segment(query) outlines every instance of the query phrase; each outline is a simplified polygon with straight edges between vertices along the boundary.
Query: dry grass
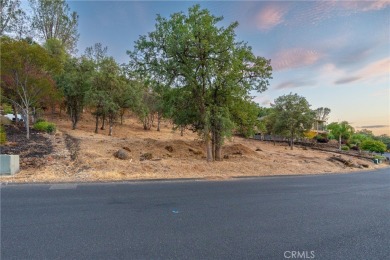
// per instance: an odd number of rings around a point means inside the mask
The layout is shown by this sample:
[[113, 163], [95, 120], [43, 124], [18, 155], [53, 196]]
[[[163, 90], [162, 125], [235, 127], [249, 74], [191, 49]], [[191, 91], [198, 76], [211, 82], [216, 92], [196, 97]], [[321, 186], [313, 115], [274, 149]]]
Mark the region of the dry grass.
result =
[[[99, 130], [98, 134], [93, 133], [94, 129], [94, 119], [86, 115], [77, 130], [70, 130], [70, 121], [65, 118], [48, 118], [56, 123], [59, 130], [57, 137], [67, 134], [80, 141], [80, 150], [76, 161], [71, 161], [69, 156], [60, 156], [40, 169], [32, 169], [24, 170], [12, 177], [0, 177], [2, 182], [46, 182], [101, 181], [149, 179], [201, 178], [215, 180], [244, 176], [261, 176], [299, 174], [316, 174], [357, 171], [361, 169], [346, 167], [340, 163], [327, 161], [332, 153], [313, 150], [307, 150], [297, 147], [292, 151], [284, 144], [274, 145], [270, 143], [239, 138], [235, 137], [225, 143], [222, 154], [229, 158], [219, 162], [207, 163], [205, 159], [205, 147], [196, 134], [186, 130], [184, 136], [180, 136], [180, 131], [174, 132], [167, 122], [162, 123], [162, 130], [158, 133], [155, 128], [149, 131], [144, 131], [141, 124], [130, 115], [123, 125], [114, 126], [114, 136], [108, 136], [108, 130]], [[114, 153], [121, 148], [127, 150], [130, 156], [129, 160], [121, 160], [114, 157]], [[376, 165], [366, 160], [351, 158], [355, 164], [369, 164], [370, 169], [385, 167], [386, 165]], [[59, 144], [54, 147], [59, 155], [69, 153], [64, 144]], [[149, 152], [152, 156], [151, 160], [140, 160], [141, 155]], [[347, 156], [342, 156], [347, 160]]]

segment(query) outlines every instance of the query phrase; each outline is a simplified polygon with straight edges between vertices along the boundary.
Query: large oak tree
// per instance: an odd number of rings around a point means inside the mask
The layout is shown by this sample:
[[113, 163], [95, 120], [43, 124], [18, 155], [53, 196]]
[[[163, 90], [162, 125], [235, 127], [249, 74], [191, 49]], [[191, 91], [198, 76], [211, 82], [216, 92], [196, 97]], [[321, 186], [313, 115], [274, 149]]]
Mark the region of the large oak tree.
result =
[[[214, 16], [206, 9], [201, 9], [199, 4], [189, 8], [188, 14], [180, 13], [173, 13], [169, 19], [157, 15], [155, 30], [137, 40], [133, 51], [127, 51], [131, 58], [130, 65], [146, 79], [179, 90], [171, 93], [182, 96], [191, 101], [186, 106], [182, 102], [172, 103], [180, 105], [172, 109], [181, 115], [173, 118], [181, 119], [178, 124], [191, 123], [193, 129], [197, 131], [206, 143], [208, 161], [221, 160], [221, 150], [224, 138], [235, 127], [230, 110], [236, 99], [250, 101], [249, 91], [254, 90], [261, 92], [267, 88], [272, 69], [269, 60], [254, 55], [251, 49], [246, 43], [236, 41], [235, 29], [238, 25], [237, 21], [225, 27], [219, 25], [223, 18]], [[189, 115], [191, 122], [184, 122], [185, 114]]]

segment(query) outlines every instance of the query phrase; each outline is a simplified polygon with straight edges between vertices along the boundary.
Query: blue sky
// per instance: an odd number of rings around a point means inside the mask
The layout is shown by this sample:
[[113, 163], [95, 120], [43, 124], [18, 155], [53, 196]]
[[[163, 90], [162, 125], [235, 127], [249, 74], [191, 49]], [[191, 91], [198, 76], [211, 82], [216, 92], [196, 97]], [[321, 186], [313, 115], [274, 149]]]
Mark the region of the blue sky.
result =
[[134, 42], [140, 35], [144, 35], [153, 30], [157, 13], [165, 17], [175, 12], [187, 12], [188, 8], [197, 3], [208, 9], [215, 15], [224, 17], [221, 27], [237, 20], [240, 24], [236, 31], [238, 41], [246, 41], [252, 47], [255, 54], [270, 59], [273, 67], [273, 76], [268, 90], [260, 94], [254, 93], [255, 101], [264, 106], [268, 106], [277, 97], [292, 92], [306, 97], [313, 108], [328, 107], [332, 110], [329, 122], [347, 120], [358, 130], [365, 127], [377, 134], [390, 134], [390, 1], [371, 1], [203, 1], [199, 2], [181, 1], [68, 1], [70, 8], [79, 14], [79, 28], [80, 38], [78, 44], [79, 53], [83, 53], [85, 48], [99, 42], [107, 46], [109, 53], [121, 64], [130, 61], [125, 50], [132, 50]]

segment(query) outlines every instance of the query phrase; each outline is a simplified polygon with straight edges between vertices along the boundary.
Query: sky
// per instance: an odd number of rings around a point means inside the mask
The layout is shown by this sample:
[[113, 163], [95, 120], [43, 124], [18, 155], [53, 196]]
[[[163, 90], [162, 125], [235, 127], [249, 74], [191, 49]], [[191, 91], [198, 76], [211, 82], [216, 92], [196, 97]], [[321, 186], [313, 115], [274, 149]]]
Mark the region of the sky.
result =
[[108, 47], [108, 54], [113, 56], [119, 63], [128, 63], [127, 50], [133, 50], [135, 41], [141, 36], [154, 30], [155, 20], [157, 14], [167, 17], [176, 12], [187, 12], [189, 7], [199, 3], [202, 8], [208, 8], [213, 15], [225, 17], [219, 26], [226, 26], [235, 21], [239, 23], [236, 33], [236, 40], [248, 42], [255, 54], [270, 59], [273, 70], [273, 78], [267, 91], [260, 93], [253, 92], [254, 100], [262, 106], [268, 107], [279, 96], [294, 93], [305, 97], [314, 109], [320, 107], [329, 107], [331, 111], [328, 123], [335, 122], [348, 121], [356, 130], [367, 129], [376, 134], [390, 134], [390, 1], [373, 1], [203, 1], [199, 2], [185, 1], [68, 1], [70, 8], [79, 14], [79, 29], [80, 37], [78, 43], [79, 54], [83, 53], [86, 48], [99, 42]]

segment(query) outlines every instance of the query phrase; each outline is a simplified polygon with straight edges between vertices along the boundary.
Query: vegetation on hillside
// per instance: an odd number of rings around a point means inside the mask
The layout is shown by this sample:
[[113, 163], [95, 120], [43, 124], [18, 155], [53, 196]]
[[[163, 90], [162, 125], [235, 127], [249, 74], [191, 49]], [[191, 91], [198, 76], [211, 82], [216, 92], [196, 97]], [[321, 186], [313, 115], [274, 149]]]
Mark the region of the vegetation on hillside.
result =
[[355, 132], [348, 122], [332, 123], [327, 126], [329, 133], [318, 134], [318, 123], [312, 130], [314, 122], [325, 122], [330, 112], [329, 108], [323, 107], [313, 110], [306, 98], [292, 93], [278, 97], [270, 108], [261, 107], [251, 99], [251, 91], [263, 92], [267, 90], [272, 74], [270, 60], [255, 55], [250, 45], [237, 39], [235, 31], [239, 23], [233, 22], [225, 27], [220, 25], [224, 18], [215, 16], [198, 5], [189, 8], [187, 13], [174, 13], [168, 18], [157, 15], [155, 29], [137, 40], [133, 49], [127, 52], [130, 59], [128, 64], [121, 65], [106, 53], [108, 48], [99, 43], [87, 48], [81, 56], [75, 56], [74, 52], [79, 36], [77, 28], [79, 18], [77, 12], [72, 12], [64, 0], [30, 0], [31, 15], [21, 9], [20, 1], [1, 0], [2, 16], [0, 27], [1, 68], [0, 81], [2, 107], [6, 113], [21, 114], [29, 137], [30, 121], [36, 129], [54, 132], [56, 127], [46, 122], [35, 123], [43, 109], [64, 108], [71, 121], [71, 128], [76, 130], [86, 109], [95, 117], [95, 133], [108, 128], [108, 134], [113, 136], [115, 123], [123, 123], [123, 115], [129, 110], [138, 117], [145, 130], [151, 130], [155, 123], [159, 132], [161, 119], [171, 120], [174, 129], [180, 129], [183, 135], [185, 128], [197, 132], [206, 144], [206, 157], [208, 161], [221, 160], [223, 140], [235, 133], [249, 138], [257, 133], [288, 138], [292, 150], [296, 139], [309, 138], [325, 142], [333, 138], [339, 140], [339, 149], [344, 144], [352, 149], [382, 152], [390, 148], [390, 137], [386, 135], [376, 137], [367, 131]]

